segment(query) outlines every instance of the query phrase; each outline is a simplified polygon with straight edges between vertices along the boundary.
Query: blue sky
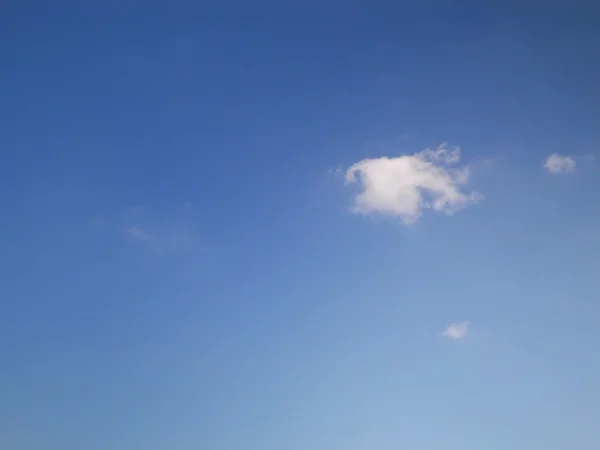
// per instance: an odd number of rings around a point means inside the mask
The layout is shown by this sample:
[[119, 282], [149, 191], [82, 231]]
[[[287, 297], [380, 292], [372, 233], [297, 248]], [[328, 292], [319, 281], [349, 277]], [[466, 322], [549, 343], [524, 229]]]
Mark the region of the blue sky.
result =
[[0, 244], [0, 447], [26, 449], [288, 449], [479, 449], [598, 449], [600, 416], [599, 293], [600, 207], [598, 203], [600, 36], [597, 10], [554, 5], [451, 7], [446, 1], [290, 6], [235, 3], [209, 8], [190, 2], [49, 6], [42, 2], [8, 2], [0, 12]]

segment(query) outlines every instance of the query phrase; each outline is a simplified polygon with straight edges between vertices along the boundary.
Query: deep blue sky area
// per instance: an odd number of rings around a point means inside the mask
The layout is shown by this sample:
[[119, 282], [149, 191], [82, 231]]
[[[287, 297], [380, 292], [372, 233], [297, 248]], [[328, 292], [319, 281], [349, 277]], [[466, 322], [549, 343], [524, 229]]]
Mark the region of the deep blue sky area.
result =
[[600, 256], [600, 9], [591, 2], [429, 2], [226, 2], [219, 6], [193, 2], [2, 2], [0, 17], [0, 449], [79, 450], [137, 449], [288, 450], [435, 450], [597, 450], [600, 440], [599, 278]]

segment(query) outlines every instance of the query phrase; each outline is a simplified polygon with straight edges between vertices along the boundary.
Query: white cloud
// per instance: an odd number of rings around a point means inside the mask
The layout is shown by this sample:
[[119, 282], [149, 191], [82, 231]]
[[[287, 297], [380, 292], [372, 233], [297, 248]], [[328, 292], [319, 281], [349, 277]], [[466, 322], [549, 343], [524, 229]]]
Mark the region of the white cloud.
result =
[[448, 148], [445, 143], [434, 149], [427, 149], [416, 154], [363, 160], [354, 164], [346, 171], [345, 178], [347, 184], [359, 182], [363, 190], [355, 196], [351, 211], [360, 214], [372, 214], [376, 213], [400, 218], [406, 224], [411, 224], [417, 221], [422, 214], [423, 208], [450, 214], [475, 203], [482, 199], [481, 195], [475, 192], [466, 192], [461, 189], [468, 181], [471, 174], [468, 165], [457, 168], [449, 167], [460, 162], [460, 148]]
[[543, 166], [549, 173], [553, 174], [568, 173], [572, 173], [576, 171], [576, 162], [574, 158], [570, 156], [562, 156], [557, 153], [552, 153], [546, 160]]
[[466, 337], [467, 333], [468, 333], [469, 323], [468, 321], [464, 321], [460, 323], [453, 323], [447, 326], [445, 330], [441, 332], [442, 337], [453, 340], [460, 340]]

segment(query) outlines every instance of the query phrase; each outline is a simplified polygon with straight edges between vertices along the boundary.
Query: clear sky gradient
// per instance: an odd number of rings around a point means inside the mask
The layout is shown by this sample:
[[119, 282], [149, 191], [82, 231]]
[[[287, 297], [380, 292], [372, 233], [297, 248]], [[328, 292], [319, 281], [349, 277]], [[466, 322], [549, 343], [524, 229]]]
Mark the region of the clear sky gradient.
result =
[[600, 178], [600, 9], [587, 2], [479, 2], [479, 7], [443, 1], [351, 2], [228, 2], [219, 7], [204, 7], [201, 2], [7, 2], [0, 4], [0, 448], [54, 450], [398, 450], [597, 450], [600, 445]]

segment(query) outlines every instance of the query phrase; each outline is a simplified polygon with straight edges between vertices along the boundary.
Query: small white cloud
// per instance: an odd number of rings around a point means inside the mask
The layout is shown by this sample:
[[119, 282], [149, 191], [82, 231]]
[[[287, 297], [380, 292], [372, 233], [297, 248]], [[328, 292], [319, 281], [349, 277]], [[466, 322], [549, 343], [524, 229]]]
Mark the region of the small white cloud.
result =
[[574, 173], [576, 170], [576, 162], [574, 158], [570, 156], [562, 156], [557, 153], [552, 153], [546, 160], [543, 166], [548, 172], [552, 174], [569, 173]]
[[441, 332], [442, 337], [453, 340], [460, 340], [466, 337], [467, 333], [468, 333], [469, 323], [468, 321], [464, 321], [460, 323], [453, 323], [447, 326], [445, 330]]
[[415, 223], [421, 216], [424, 208], [449, 214], [480, 201], [483, 197], [475, 192], [466, 192], [461, 189], [470, 179], [470, 169], [467, 165], [456, 169], [449, 167], [460, 162], [460, 148], [448, 148], [445, 143], [434, 149], [427, 149], [416, 154], [363, 160], [353, 165], [346, 171], [345, 178], [347, 184], [359, 182], [363, 190], [355, 196], [351, 212], [367, 215], [376, 213], [400, 218], [406, 224]]

